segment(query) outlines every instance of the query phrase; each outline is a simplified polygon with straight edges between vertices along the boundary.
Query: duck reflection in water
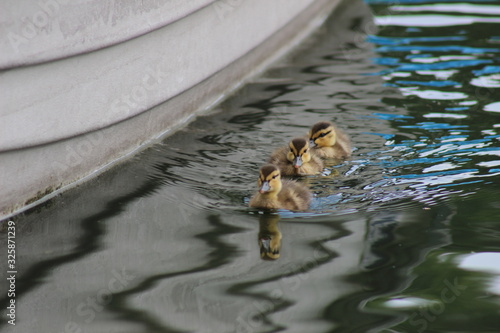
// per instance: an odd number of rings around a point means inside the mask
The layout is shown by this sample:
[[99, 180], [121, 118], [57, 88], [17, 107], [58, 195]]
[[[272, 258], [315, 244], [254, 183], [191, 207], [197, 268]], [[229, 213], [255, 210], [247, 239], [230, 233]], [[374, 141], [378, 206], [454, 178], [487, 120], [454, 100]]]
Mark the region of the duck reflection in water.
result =
[[281, 241], [282, 235], [278, 227], [278, 223], [280, 218], [278, 214], [272, 214], [266, 213], [260, 216], [259, 226], [258, 241], [260, 249], [260, 254], [262, 259], [267, 260], [277, 260], [280, 256]]

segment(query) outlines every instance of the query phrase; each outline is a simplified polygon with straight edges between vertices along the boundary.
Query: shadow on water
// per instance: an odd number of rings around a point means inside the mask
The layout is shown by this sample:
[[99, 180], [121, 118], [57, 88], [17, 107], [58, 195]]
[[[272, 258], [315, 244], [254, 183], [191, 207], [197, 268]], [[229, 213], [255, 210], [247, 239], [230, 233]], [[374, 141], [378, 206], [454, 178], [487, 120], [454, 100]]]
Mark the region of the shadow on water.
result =
[[[83, 218], [79, 221], [80, 229], [75, 238], [75, 247], [67, 251], [67, 254], [53, 257], [49, 259], [35, 263], [23, 270], [22, 277], [17, 280], [16, 298], [21, 299], [31, 291], [45, 282], [45, 278], [56, 268], [61, 265], [78, 260], [102, 249], [102, 236], [106, 234], [106, 229], [103, 223], [106, 219], [119, 215], [125, 211], [124, 207], [136, 200], [154, 195], [158, 188], [168, 181], [158, 176], [148, 176], [141, 181], [136, 189], [131, 186], [127, 188], [128, 192], [118, 195], [113, 193], [114, 198], [106, 201], [101, 209], [93, 212], [95, 206], [101, 200], [100, 196], [105, 192], [101, 188], [97, 188], [98, 194], [94, 192], [96, 184], [83, 185], [84, 189], [89, 192], [83, 209], [75, 205], [81, 205], [81, 201], [73, 202], [67, 207], [59, 202], [54, 205], [60, 210], [68, 210], [65, 214], [67, 218], [78, 220], [83, 215], [91, 215]], [[207, 218], [209, 224], [219, 231], [203, 233], [196, 236], [205, 241], [214, 248], [213, 252], [208, 254], [210, 260], [205, 266], [184, 272], [177, 272], [151, 277], [129, 292], [140, 290], [152, 285], [158, 279], [212, 268], [223, 264], [224, 258], [221, 253], [232, 249], [221, 241], [217, 241], [217, 236], [238, 231], [238, 228], [225, 225], [218, 220], [217, 216], [212, 215]], [[55, 223], [52, 221], [43, 221], [44, 209], [52, 209], [52, 203], [48, 203], [44, 208], [39, 208], [32, 212], [28, 212], [26, 222], [19, 216], [13, 219], [17, 225], [18, 234], [32, 234], [27, 229], [29, 223], [38, 223], [34, 221], [30, 221], [30, 217], [38, 213], [43, 222]], [[144, 313], [123, 310], [124, 318], [132, 312], [136, 319], [147, 324], [147, 327], [159, 332], [179, 332], [156, 323]], [[112, 178], [116, 176], [120, 178], [119, 183], [126, 183], [126, 177], [127, 173], [121, 170], [122, 173], [110, 172], [103, 177]], [[117, 293], [113, 298], [115, 302], [111, 304], [112, 308], [120, 308], [114, 304], [119, 302], [125, 293]], [[9, 299], [5, 298], [0, 302], [5, 308], [9, 303]], [[44, 239], [45, 243], [50, 243], [51, 239]], [[73, 193], [66, 194], [71, 199]], [[6, 325], [6, 320], [2, 319], [2, 324]], [[153, 162], [153, 168], [159, 168]], [[41, 245], [36, 251], [42, 251]], [[169, 165], [162, 165], [166, 169]], [[24, 266], [21, 260], [20, 267]], [[138, 185], [135, 181], [132, 185]], [[47, 233], [49, 237], [54, 236]]]
[[[16, 298], [20, 298], [44, 282], [44, 277], [48, 276], [53, 269], [60, 265], [77, 260], [101, 248], [100, 237], [106, 232], [102, 222], [108, 218], [118, 215], [123, 211], [125, 206], [138, 198], [152, 195], [159, 186], [159, 182], [153, 179], [149, 182], [145, 182], [140, 188], [120, 196], [106, 202], [103, 209], [93, 212], [89, 209], [78, 211], [76, 219], [80, 218], [80, 214], [87, 213], [91, 216], [85, 217], [78, 221], [80, 226], [79, 235], [76, 236], [74, 248], [66, 254], [35, 263], [23, 270], [22, 277], [16, 281], [18, 289]], [[29, 228], [31, 223], [37, 223], [35, 219], [41, 219], [41, 223], [49, 223], [43, 217], [44, 211], [52, 209], [53, 205], [60, 209], [65, 207], [57, 203], [50, 202], [43, 207], [37, 208], [31, 211], [11, 219], [16, 222], [18, 233], [22, 235], [29, 235], [33, 233]], [[9, 298], [5, 298], [0, 303], [6, 307], [9, 302]], [[86, 209], [96, 202], [90, 202], [89, 206], [84, 205]], [[40, 213], [34, 220], [31, 217]], [[46, 230], [52, 226], [41, 229]], [[37, 250], [42, 252], [42, 247]], [[71, 217], [69, 211], [67, 217]], [[76, 206], [71, 208], [77, 210]], [[71, 197], [71, 193], [67, 196]], [[24, 265], [21, 261], [20, 265]]]
[[[334, 302], [325, 308], [324, 316], [336, 323], [341, 324], [333, 332], [376, 332], [378, 327], [401, 321], [402, 317], [394, 313], [367, 311], [365, 305], [368, 300], [383, 294], [392, 293], [397, 290], [405, 289], [414, 278], [412, 271], [413, 267], [421, 263], [427, 253], [435, 248], [448, 244], [450, 240], [447, 234], [443, 232], [443, 228], [455, 213], [448, 206], [444, 205], [432, 211], [414, 209], [402, 211], [394, 210], [393, 207], [381, 210], [370, 217], [367, 222], [369, 231], [366, 238], [367, 247], [364, 252], [360, 263], [361, 271], [344, 276], [345, 282], [357, 284], [363, 287], [363, 291], [351, 294]], [[346, 312], [350, 313], [350, 316], [341, 316]]]
[[[226, 292], [237, 297], [246, 297], [252, 300], [253, 309], [246, 314], [236, 318], [236, 331], [241, 332], [260, 330], [268, 332], [276, 332], [291, 328], [286, 324], [278, 324], [270, 319], [272, 314], [277, 313], [295, 305], [297, 301], [287, 297], [287, 292], [296, 290], [303, 282], [309, 280], [309, 273], [330, 263], [340, 254], [324, 245], [347, 236], [352, 232], [342, 227], [342, 223], [324, 223], [318, 222], [317, 224], [324, 226], [326, 230], [330, 229], [333, 233], [332, 236], [313, 240], [306, 242], [305, 246], [311, 250], [310, 254], [303, 262], [289, 263], [275, 269], [264, 278], [254, 279], [247, 282], [237, 283], [231, 286]], [[279, 215], [263, 214], [260, 218], [259, 237], [259, 246], [262, 238], [271, 237], [280, 240], [288, 235], [282, 235], [277, 226], [280, 220]], [[271, 283], [278, 283], [278, 287], [266, 292], [256, 292], [254, 288]], [[271, 258], [267, 257], [269, 251], [263, 251], [260, 245], [261, 258], [265, 260], [276, 260], [280, 258], [273, 253]]]
[[[226, 332], [353, 332], [498, 331], [499, 279], [498, 260], [500, 229], [499, 170], [498, 77], [499, 37], [491, 34], [497, 24], [488, 12], [499, 7], [489, 2], [470, 2], [460, 6], [475, 13], [472, 24], [453, 24], [436, 27], [414, 25], [444, 11], [447, 20], [462, 20], [465, 16], [453, 2], [399, 1], [397, 6], [385, 0], [370, 0], [379, 29], [376, 33], [368, 6], [359, 1], [340, 6], [324, 26], [296, 52], [235, 94], [210, 114], [204, 115], [169, 137], [94, 180], [66, 193], [35, 209], [16, 216], [18, 250], [18, 321], [15, 329], [1, 322], [6, 330], [63, 332], [68, 331], [172, 332], [201, 331]], [[306, 133], [312, 122], [331, 119], [351, 136], [354, 149], [352, 158], [338, 165], [327, 164], [324, 176], [299, 178], [315, 193], [310, 210], [303, 212], [276, 211], [270, 214], [246, 208], [259, 168], [272, 150], [285, 144], [292, 137]]]
[[[124, 291], [120, 293], [114, 293], [112, 301], [108, 304], [108, 308], [112, 311], [118, 312], [124, 320], [139, 321], [145, 324], [148, 332], [182, 332], [185, 330], [175, 330], [163, 324], [143, 311], [127, 308], [126, 301], [130, 296], [152, 288], [162, 280], [178, 276], [182, 276], [214, 269], [227, 263], [232, 257], [237, 256], [237, 247], [227, 244], [224, 240], [224, 236], [238, 232], [242, 229], [221, 222], [220, 216], [210, 215], [207, 219], [208, 224], [212, 227], [211, 231], [195, 235], [195, 237], [203, 240], [212, 251], [207, 254], [208, 260], [204, 265], [183, 271], [174, 272], [170, 272], [149, 277], [133, 288]], [[234, 254], [228, 257], [227, 253]]]

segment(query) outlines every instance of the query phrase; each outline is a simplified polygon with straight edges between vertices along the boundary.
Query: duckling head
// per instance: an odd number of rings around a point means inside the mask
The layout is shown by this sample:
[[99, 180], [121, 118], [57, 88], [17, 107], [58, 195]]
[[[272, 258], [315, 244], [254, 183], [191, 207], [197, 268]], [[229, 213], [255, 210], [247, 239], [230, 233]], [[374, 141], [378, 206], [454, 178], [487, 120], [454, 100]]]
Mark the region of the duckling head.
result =
[[336, 144], [336, 134], [335, 129], [332, 123], [328, 122], [319, 122], [314, 124], [311, 129], [309, 135], [310, 140], [311, 144], [315, 144], [318, 147], [330, 147]]
[[298, 168], [302, 166], [302, 164], [309, 162], [311, 160], [311, 156], [309, 150], [309, 141], [304, 138], [296, 138], [291, 140], [289, 144], [290, 150], [287, 154], [287, 159], [292, 163], [295, 168]]
[[281, 176], [279, 168], [272, 164], [268, 164], [261, 167], [258, 181], [259, 191], [262, 195], [263, 194], [277, 195], [281, 189], [282, 186], [281, 181]]

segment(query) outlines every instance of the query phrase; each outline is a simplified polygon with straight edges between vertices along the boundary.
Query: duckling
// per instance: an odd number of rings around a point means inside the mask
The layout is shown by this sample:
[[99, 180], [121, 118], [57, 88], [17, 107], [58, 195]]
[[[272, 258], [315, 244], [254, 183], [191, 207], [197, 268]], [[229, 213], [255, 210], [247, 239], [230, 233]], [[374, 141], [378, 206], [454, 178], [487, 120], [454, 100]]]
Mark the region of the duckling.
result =
[[279, 215], [275, 214], [264, 214], [260, 215], [258, 239], [259, 246], [260, 250], [261, 258], [265, 260], [277, 260], [280, 256], [280, 252], [282, 235], [278, 227]]
[[278, 167], [271, 164], [261, 167], [258, 181], [259, 191], [251, 199], [249, 203], [249, 207], [271, 209], [279, 209], [279, 208], [296, 211], [308, 209], [311, 198], [311, 193], [305, 185], [291, 180], [282, 180], [280, 171]]
[[313, 175], [322, 172], [324, 167], [322, 161], [309, 147], [309, 141], [305, 138], [295, 138], [290, 141], [289, 145], [278, 149], [273, 153], [268, 161], [270, 163], [278, 166], [282, 175], [286, 176], [303, 175]]
[[310, 141], [316, 145], [313, 148], [317, 155], [323, 158], [328, 158], [343, 159], [351, 157], [351, 145], [349, 137], [342, 131], [337, 128], [330, 122], [318, 122], [312, 126], [309, 135]]

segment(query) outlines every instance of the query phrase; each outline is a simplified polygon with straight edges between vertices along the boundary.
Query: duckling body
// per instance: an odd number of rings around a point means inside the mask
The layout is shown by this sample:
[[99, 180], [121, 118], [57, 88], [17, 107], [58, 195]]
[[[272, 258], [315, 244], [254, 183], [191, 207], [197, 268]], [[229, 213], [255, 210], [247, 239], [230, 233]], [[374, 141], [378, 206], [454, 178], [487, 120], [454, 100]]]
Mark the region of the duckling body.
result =
[[268, 162], [279, 167], [282, 175], [286, 176], [309, 175], [313, 175], [322, 172], [324, 167], [321, 158], [311, 151], [308, 140], [304, 138], [296, 138], [290, 141], [289, 145], [278, 149], [272, 154]]
[[311, 198], [311, 193], [305, 185], [291, 180], [282, 180], [280, 170], [276, 165], [269, 164], [264, 166], [260, 169], [260, 173], [258, 181], [259, 191], [251, 199], [249, 203], [249, 207], [271, 209], [285, 209], [295, 211], [306, 210], [309, 206]]
[[315, 143], [316, 147], [313, 147], [313, 151], [322, 158], [327, 159], [345, 159], [350, 157], [352, 149], [350, 139], [345, 133], [329, 122], [318, 122], [312, 126], [309, 135], [310, 140]]

